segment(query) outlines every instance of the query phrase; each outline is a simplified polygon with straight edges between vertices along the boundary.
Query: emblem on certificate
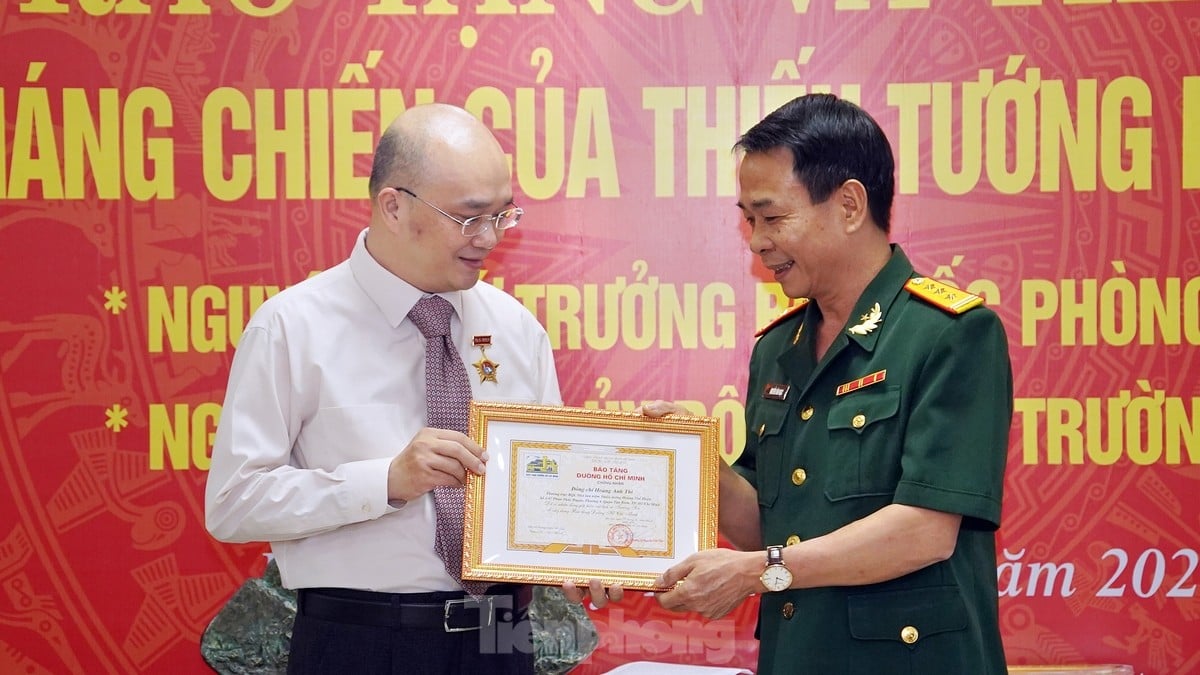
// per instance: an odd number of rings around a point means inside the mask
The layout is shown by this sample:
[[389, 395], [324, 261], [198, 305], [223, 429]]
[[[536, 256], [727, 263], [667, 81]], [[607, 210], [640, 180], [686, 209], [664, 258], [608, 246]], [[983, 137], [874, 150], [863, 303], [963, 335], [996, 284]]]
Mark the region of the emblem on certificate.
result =
[[479, 375], [481, 383], [488, 382], [498, 383], [497, 376], [499, 364], [492, 361], [486, 356], [486, 348], [491, 346], [491, 335], [478, 335], [474, 337], [474, 346], [480, 347], [481, 353], [481, 358], [473, 364]]

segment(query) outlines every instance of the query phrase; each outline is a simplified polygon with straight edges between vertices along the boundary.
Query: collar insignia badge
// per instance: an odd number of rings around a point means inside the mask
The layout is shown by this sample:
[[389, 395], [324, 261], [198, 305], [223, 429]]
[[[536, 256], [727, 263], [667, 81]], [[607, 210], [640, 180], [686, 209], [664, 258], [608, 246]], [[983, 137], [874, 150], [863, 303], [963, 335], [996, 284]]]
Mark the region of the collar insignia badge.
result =
[[847, 332], [857, 335], [866, 335], [878, 328], [879, 324], [882, 320], [882, 314], [880, 306], [877, 301], [867, 314], [860, 316], [860, 323], [849, 328]]

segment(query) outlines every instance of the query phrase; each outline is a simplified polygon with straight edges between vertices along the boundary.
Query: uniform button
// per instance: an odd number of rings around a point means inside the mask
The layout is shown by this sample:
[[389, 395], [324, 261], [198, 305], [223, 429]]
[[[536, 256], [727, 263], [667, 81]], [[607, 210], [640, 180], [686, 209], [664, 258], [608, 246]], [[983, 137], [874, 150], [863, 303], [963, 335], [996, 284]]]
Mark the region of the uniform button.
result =
[[905, 626], [900, 632], [900, 637], [903, 642], [910, 645], [915, 643], [919, 637], [919, 633], [917, 629], [911, 625], [909, 626]]
[[856, 429], [861, 429], [866, 423], [866, 419], [865, 415], [861, 414], [857, 414], [852, 418], [851, 422], [852, 426]]
[[809, 420], [813, 416], [814, 412], [813, 406], [809, 405], [803, 408], [800, 412], [800, 418], [805, 421]]
[[792, 546], [798, 544], [801, 540], [798, 535], [793, 534], [786, 539], [785, 546]]
[[793, 483], [797, 486], [802, 485], [806, 480], [807, 476], [806, 471], [802, 468], [796, 468], [792, 473], [791, 479]]
[[761, 424], [757, 432], [758, 437], [761, 439], [765, 431], [765, 423]]
[[794, 616], [795, 610], [795, 605], [791, 602], [786, 602], [782, 607], [781, 614], [785, 620], [790, 620]]

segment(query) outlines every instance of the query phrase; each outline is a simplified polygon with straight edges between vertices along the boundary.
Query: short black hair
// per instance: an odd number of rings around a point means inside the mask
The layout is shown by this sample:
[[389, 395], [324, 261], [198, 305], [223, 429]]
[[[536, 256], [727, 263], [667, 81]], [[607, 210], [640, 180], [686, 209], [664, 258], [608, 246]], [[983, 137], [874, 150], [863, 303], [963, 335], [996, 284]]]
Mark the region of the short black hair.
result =
[[787, 147], [793, 154], [795, 177], [806, 189], [814, 203], [822, 203], [847, 180], [856, 179], [866, 187], [869, 209], [875, 223], [886, 233], [890, 228], [890, 213], [894, 195], [894, 158], [888, 139], [876, 121], [859, 106], [830, 94], [809, 94], [792, 100], [771, 113], [741, 136], [734, 148], [750, 153], [765, 152], [781, 147]]
[[416, 167], [420, 165], [424, 156], [424, 146], [405, 136], [393, 126], [389, 126], [382, 134], [375, 149], [369, 181], [369, 194], [372, 201], [384, 187], [398, 187], [388, 183], [396, 180], [402, 183], [399, 187], [414, 189], [418, 187], [416, 180]]

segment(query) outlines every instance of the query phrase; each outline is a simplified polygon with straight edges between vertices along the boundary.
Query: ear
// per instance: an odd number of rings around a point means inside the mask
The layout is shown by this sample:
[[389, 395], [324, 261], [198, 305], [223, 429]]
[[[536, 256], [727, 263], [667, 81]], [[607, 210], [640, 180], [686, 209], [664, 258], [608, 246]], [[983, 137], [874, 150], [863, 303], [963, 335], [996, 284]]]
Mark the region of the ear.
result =
[[401, 198], [403, 195], [393, 188], [382, 188], [378, 194], [375, 201], [383, 222], [390, 231], [396, 232], [406, 216], [406, 206]]
[[858, 231], [863, 225], [871, 220], [866, 188], [858, 179], [849, 179], [840, 186], [835, 192], [839, 213], [844, 219], [844, 227], [847, 234]]

